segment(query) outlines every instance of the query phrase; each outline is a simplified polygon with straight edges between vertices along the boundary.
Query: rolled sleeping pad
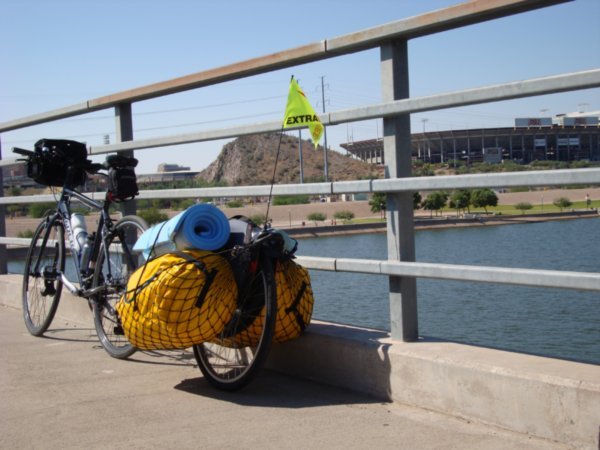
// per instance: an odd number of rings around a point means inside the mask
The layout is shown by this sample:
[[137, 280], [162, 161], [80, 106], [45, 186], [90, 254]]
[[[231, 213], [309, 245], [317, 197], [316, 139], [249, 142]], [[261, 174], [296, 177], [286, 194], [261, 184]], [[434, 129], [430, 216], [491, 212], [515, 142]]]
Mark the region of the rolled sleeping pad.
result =
[[228, 219], [218, 208], [210, 204], [197, 204], [180, 213], [167, 221], [157, 224], [145, 231], [135, 244], [134, 249], [143, 253], [146, 258], [151, 254], [158, 255], [177, 250], [185, 250], [196, 249], [212, 251], [219, 249], [227, 243], [230, 235], [230, 228]]

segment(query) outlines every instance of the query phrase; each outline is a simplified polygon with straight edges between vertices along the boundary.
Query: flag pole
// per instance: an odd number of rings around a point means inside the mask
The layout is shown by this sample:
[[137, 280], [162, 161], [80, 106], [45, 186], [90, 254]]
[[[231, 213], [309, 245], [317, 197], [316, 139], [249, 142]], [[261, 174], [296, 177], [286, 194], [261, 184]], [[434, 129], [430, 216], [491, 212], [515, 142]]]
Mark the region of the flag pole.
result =
[[299, 153], [300, 173], [300, 183], [303, 184], [304, 182], [303, 158], [302, 149], [302, 136], [301, 129], [299, 129], [299, 139], [298, 143], [299, 149]]
[[[273, 171], [270, 188], [265, 217], [264, 230], [266, 231], [269, 225], [269, 214], [272, 198], [273, 187], [275, 182], [276, 173], [282, 140], [285, 125], [282, 122], [282, 126], [280, 132], [280, 136], [277, 149], [276, 154]], [[294, 75], [291, 75], [290, 83], [294, 79]]]
[[284, 131], [283, 125], [280, 132], [280, 136], [277, 149], [276, 154], [274, 165], [269, 194], [266, 212], [265, 217], [265, 221], [263, 230], [267, 231], [269, 224], [268, 219], [269, 221], [269, 212], [272, 199], [273, 188], [275, 181], [276, 173], [282, 140], [283, 135]]
[[[326, 128], [327, 127], [323, 126], [324, 140], [324, 172], [325, 182], [329, 182], [328, 154], [327, 156], [328, 147], [327, 146], [327, 137]], [[322, 111], [324, 115], [326, 111], [325, 106], [324, 83], [324, 76], [321, 76], [321, 82], [322, 104]]]

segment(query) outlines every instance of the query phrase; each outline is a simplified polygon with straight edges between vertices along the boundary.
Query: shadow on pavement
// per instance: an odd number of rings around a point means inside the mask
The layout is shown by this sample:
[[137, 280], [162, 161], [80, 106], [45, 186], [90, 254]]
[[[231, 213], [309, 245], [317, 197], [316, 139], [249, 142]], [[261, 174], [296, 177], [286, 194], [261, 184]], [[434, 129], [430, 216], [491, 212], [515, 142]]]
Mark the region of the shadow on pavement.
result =
[[173, 388], [177, 390], [200, 396], [228, 402], [242, 406], [249, 406], [293, 409], [329, 406], [334, 405], [354, 404], [387, 403], [374, 398], [347, 390], [310, 381], [303, 380], [268, 370], [262, 370], [251, 383], [241, 390], [233, 392], [220, 391], [208, 383], [202, 376], [183, 380]]

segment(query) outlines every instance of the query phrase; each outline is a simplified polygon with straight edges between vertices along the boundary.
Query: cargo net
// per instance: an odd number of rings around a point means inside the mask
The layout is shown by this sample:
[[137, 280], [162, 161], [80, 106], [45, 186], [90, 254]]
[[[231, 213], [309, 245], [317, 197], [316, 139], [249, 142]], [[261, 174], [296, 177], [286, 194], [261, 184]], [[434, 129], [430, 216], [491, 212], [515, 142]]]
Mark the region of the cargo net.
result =
[[[275, 278], [277, 291], [277, 313], [273, 341], [280, 343], [294, 339], [301, 335], [310, 322], [313, 310], [314, 300], [309, 273], [305, 268], [297, 264], [291, 259], [277, 261], [275, 273]], [[260, 339], [263, 328], [265, 314], [264, 307], [262, 312], [244, 329], [231, 338], [224, 340], [214, 341], [220, 344], [232, 347], [249, 346], [256, 346]]]
[[236, 307], [237, 289], [230, 265], [225, 259], [214, 253], [205, 251], [189, 251], [166, 254], [150, 261], [133, 273], [128, 283], [127, 290], [116, 306], [126, 336], [133, 346], [145, 350], [188, 348], [195, 344], [212, 340], [230, 320]]

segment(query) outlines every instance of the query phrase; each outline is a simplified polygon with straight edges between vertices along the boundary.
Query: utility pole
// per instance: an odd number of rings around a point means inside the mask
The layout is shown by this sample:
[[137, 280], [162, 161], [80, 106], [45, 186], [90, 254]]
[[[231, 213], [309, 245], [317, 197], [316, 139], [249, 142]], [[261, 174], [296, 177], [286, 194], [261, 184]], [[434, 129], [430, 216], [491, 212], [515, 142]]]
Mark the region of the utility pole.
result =
[[300, 183], [303, 184], [304, 182], [303, 160], [302, 149], [302, 138], [301, 129], [298, 130], [299, 134], [298, 148], [299, 153], [300, 173]]
[[[328, 159], [327, 152], [327, 133], [325, 125], [324, 127], [324, 172], [325, 182], [329, 181]], [[324, 76], [321, 76], [322, 99], [322, 112], [324, 113], [326, 112], [325, 107], [324, 84]]]

